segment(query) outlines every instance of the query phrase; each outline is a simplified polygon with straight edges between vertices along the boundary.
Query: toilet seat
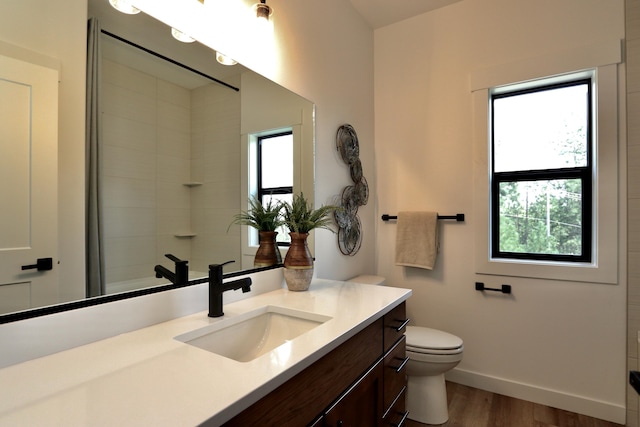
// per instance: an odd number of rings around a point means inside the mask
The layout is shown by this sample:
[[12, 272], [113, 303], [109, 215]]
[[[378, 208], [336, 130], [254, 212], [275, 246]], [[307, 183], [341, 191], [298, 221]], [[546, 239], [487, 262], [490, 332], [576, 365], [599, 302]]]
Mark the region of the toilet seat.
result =
[[463, 346], [456, 349], [443, 350], [431, 349], [415, 348], [408, 346], [406, 348], [406, 352], [414, 354], [433, 355], [440, 355], [444, 356], [455, 355], [463, 353]]
[[412, 326], [408, 326], [405, 333], [406, 339], [406, 350], [415, 353], [438, 355], [449, 355], [458, 354], [463, 352], [463, 341], [458, 337], [443, 331], [424, 327]]

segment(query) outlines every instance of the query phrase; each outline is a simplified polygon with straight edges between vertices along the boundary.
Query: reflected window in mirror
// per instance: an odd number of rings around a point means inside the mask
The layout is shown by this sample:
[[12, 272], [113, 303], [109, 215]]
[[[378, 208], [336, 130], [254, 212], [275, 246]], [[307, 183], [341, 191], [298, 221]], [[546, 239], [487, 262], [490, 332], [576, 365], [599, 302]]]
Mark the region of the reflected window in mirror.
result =
[[[255, 195], [265, 206], [270, 200], [274, 203], [281, 202], [291, 202], [293, 197], [293, 130], [286, 130], [273, 133], [263, 134], [257, 137], [255, 148], [256, 152], [255, 173], [256, 180], [255, 187]], [[290, 241], [287, 228], [281, 227], [276, 238], [279, 245], [288, 245]]]

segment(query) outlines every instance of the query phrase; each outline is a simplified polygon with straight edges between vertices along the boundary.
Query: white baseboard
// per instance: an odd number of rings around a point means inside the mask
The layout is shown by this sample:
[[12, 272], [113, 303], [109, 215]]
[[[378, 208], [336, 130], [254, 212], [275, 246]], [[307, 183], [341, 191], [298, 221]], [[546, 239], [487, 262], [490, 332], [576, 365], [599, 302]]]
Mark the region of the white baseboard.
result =
[[554, 390], [537, 387], [528, 384], [520, 383], [501, 378], [458, 369], [454, 369], [446, 374], [446, 379], [452, 382], [536, 403], [617, 423], [624, 425], [626, 418], [626, 410], [625, 406], [593, 399], [582, 396], [569, 394]]

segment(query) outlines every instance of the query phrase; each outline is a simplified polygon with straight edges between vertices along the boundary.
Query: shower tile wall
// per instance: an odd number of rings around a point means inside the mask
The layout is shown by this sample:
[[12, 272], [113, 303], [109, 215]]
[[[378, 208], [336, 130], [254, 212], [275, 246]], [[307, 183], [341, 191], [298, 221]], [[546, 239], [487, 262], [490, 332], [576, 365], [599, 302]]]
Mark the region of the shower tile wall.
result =
[[[194, 246], [207, 251], [201, 258], [200, 271], [209, 263], [221, 261], [207, 255], [212, 244], [233, 245], [225, 231], [234, 210], [227, 208], [222, 214], [219, 208], [221, 200], [233, 199], [234, 207], [238, 205], [239, 183], [239, 94], [228, 89], [237, 99], [236, 123], [226, 127], [227, 135], [235, 130], [232, 147], [223, 148], [220, 153], [207, 144], [217, 143], [211, 131], [225, 121], [219, 114], [219, 103], [232, 103], [234, 99], [212, 100], [207, 97], [226, 93], [213, 85], [192, 91], [114, 62], [103, 60], [103, 162], [105, 258], [107, 283], [120, 282], [153, 276], [153, 267], [159, 263], [171, 268], [171, 262], [164, 257], [164, 253], [172, 253], [180, 258], [189, 259], [191, 269], [196, 268], [192, 255]], [[194, 181], [204, 182], [202, 186], [192, 188], [183, 184]], [[212, 227], [218, 223], [224, 223], [224, 236], [220, 236], [220, 227]], [[196, 237], [175, 237], [190, 232], [196, 233]], [[230, 157], [236, 147], [238, 152], [233, 163]], [[216, 243], [207, 242], [211, 238], [216, 238]], [[236, 179], [228, 178], [235, 173]], [[204, 161], [215, 160], [210, 164]], [[231, 141], [223, 136], [225, 142]]]
[[[192, 241], [192, 257], [190, 264], [196, 271], [207, 271], [209, 264], [236, 260], [235, 264], [225, 267], [225, 272], [240, 269], [241, 250], [240, 237], [240, 226], [229, 226], [240, 205], [241, 183], [240, 92], [215, 84], [211, 84], [193, 90], [191, 95], [192, 125], [191, 180], [204, 183], [192, 189], [191, 217], [193, 230], [198, 234]], [[226, 82], [239, 88], [240, 79], [234, 80], [227, 78]]]

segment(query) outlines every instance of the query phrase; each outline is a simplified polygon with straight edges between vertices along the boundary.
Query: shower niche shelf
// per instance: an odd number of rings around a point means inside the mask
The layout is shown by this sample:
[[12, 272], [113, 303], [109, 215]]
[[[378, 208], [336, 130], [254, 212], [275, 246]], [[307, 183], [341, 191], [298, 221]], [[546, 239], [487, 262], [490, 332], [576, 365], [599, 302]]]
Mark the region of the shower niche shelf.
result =
[[197, 236], [197, 233], [187, 232], [185, 233], [176, 233], [175, 232], [174, 237], [179, 238], [192, 238]]

